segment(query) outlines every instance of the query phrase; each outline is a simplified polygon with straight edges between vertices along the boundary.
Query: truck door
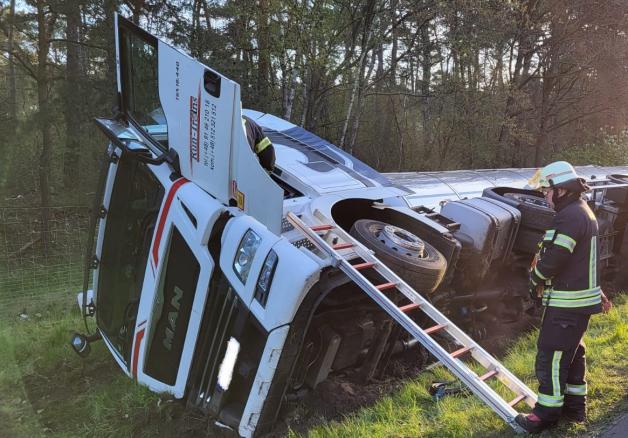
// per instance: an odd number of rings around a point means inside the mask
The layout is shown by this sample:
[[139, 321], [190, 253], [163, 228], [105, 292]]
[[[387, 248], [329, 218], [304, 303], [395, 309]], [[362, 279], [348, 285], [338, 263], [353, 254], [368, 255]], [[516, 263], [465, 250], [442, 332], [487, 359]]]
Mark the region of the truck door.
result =
[[153, 36], [122, 17], [116, 16], [117, 77], [120, 111], [123, 117], [165, 153], [171, 150], [176, 151], [182, 176], [198, 185], [224, 204], [235, 204], [276, 233], [280, 233], [283, 201], [283, 192], [261, 166], [246, 139], [241, 119], [240, 85]]

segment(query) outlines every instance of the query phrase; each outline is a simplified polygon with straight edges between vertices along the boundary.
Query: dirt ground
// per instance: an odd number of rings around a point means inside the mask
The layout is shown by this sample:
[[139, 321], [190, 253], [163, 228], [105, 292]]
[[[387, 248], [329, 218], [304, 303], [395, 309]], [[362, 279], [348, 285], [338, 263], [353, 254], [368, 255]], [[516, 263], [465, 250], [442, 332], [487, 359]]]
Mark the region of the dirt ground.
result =
[[[423, 350], [415, 349], [392, 358], [382, 379], [374, 380], [368, 383], [363, 383], [355, 372], [346, 372], [331, 376], [313, 391], [298, 400], [289, 400], [284, 403], [278, 420], [273, 431], [263, 438], [274, 438], [285, 437], [290, 430], [301, 435], [306, 435], [308, 430], [331, 421], [338, 420], [363, 408], [374, 404], [383, 397], [397, 391], [410, 379], [425, 371], [425, 367], [433, 363], [434, 359]], [[500, 327], [500, 331], [495, 331], [480, 342], [483, 348], [499, 357], [519, 336], [533, 328], [539, 321], [539, 316], [532, 317], [524, 313], [517, 321], [507, 324], [500, 324], [489, 315], [487, 323], [489, 327]], [[198, 428], [193, 428], [194, 423], [201, 427], [206, 436], [233, 437], [233, 432], [221, 429], [210, 422], [203, 423], [202, 419], [195, 419], [185, 414], [181, 421], [188, 424], [181, 424], [181, 430], [193, 433], [202, 431]]]
[[[301, 400], [286, 403], [282, 410], [282, 414], [273, 432], [264, 437], [269, 438], [285, 437], [289, 429], [300, 434], [306, 434], [308, 430], [318, 425], [337, 420], [362, 408], [374, 404], [383, 397], [397, 391], [410, 379], [425, 371], [425, 367], [434, 362], [434, 358], [425, 351], [411, 350], [392, 359], [389, 363], [384, 378], [363, 384], [355, 373], [343, 373], [329, 378], [318, 386], [314, 391]], [[534, 317], [524, 314], [520, 320], [509, 324], [501, 324], [500, 330], [480, 341], [481, 346], [492, 354], [499, 356], [522, 334], [531, 329], [539, 322], [538, 316]], [[422, 363], [427, 359], [427, 363]]]

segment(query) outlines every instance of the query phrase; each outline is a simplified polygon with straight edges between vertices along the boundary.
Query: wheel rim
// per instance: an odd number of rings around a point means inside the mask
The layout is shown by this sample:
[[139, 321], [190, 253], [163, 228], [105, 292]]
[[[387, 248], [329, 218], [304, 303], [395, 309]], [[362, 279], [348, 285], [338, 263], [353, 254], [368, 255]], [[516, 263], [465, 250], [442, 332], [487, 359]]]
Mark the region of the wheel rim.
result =
[[401, 228], [391, 225], [385, 225], [382, 229], [378, 230], [377, 237], [384, 245], [393, 250], [411, 256], [422, 258], [426, 258], [425, 242], [415, 235]]

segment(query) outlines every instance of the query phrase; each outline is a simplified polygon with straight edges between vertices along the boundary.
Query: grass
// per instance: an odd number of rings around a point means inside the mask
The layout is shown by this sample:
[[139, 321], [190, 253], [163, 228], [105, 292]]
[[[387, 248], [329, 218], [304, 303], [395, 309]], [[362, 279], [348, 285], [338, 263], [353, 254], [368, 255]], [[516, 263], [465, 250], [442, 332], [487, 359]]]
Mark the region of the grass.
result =
[[[95, 343], [88, 359], [81, 359], [73, 353], [67, 343], [71, 332], [84, 328], [79, 315], [48, 311], [24, 321], [13, 321], [0, 325], [0, 426], [0, 436], [23, 437], [54, 436], [62, 437], [159, 436], [214, 436], [208, 431], [207, 422], [184, 412], [182, 404], [174, 403], [132, 383], [120, 370], [102, 343]], [[310, 430], [308, 435], [315, 437], [427, 437], [511, 436], [512, 432], [500, 419], [473, 397], [448, 397], [437, 403], [428, 395], [427, 388], [432, 381], [452, 379], [447, 371], [439, 366], [429, 372], [424, 372], [392, 396], [383, 398], [378, 403], [344, 419]], [[587, 338], [589, 364], [590, 412], [591, 423], [587, 426], [561, 426], [545, 436], [570, 436], [593, 433], [600, 430], [610, 417], [627, 407], [628, 379], [628, 298], [617, 298], [616, 308], [610, 315], [593, 317]], [[508, 367], [533, 387], [534, 333], [521, 339], [514, 345], [505, 360]]]
[[[427, 390], [432, 381], [451, 381], [454, 377], [443, 367], [438, 367], [423, 373], [393, 396], [386, 397], [373, 406], [366, 408], [340, 421], [317, 427], [309, 432], [310, 437], [468, 437], [502, 437], [515, 436], [513, 430], [508, 426], [474, 396], [449, 396], [438, 402], [433, 401]], [[628, 299], [626, 295], [616, 298], [615, 308], [610, 314], [593, 316], [585, 340], [587, 347], [589, 395], [589, 425], [560, 424], [557, 428], [544, 432], [543, 437], [569, 437], [595, 434], [602, 430], [612, 417], [628, 408]], [[502, 362], [514, 373], [535, 390], [537, 386], [534, 371], [535, 344], [537, 333], [533, 332], [517, 341]]]
[[79, 359], [67, 343], [72, 332], [83, 327], [82, 319], [76, 314], [62, 316], [53, 312], [34, 319], [6, 324], [0, 328], [0, 355], [3, 359], [3, 366], [0, 370], [0, 436], [22, 437], [51, 436], [71, 437], [84, 436], [156, 436], [169, 430], [168, 419], [176, 409], [172, 403], [163, 403], [159, 396], [138, 385], [133, 384], [121, 371], [102, 343], [94, 343], [91, 356], [85, 360]]

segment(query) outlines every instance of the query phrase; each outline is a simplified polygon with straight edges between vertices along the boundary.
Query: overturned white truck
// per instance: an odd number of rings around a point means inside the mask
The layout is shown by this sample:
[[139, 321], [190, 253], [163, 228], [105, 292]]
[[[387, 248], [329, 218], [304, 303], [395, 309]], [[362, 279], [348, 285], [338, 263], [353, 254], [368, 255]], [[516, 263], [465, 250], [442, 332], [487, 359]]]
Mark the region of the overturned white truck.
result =
[[[481, 337], [484, 330], [480, 313], [493, 310], [502, 321], [516, 319], [527, 304], [527, 271], [533, 252], [553, 214], [537, 193], [524, 189], [532, 170], [520, 169], [396, 174], [385, 177], [329, 143], [299, 127], [271, 115], [241, 110], [239, 85], [119, 17], [116, 22], [119, 111], [114, 119], [99, 119], [97, 123], [110, 139], [108, 168], [101, 193], [96, 244], [88, 259], [94, 288], [78, 298], [85, 313], [96, 318], [97, 331], [126, 375], [155, 391], [168, 393], [207, 413], [245, 437], [271, 429], [283, 400], [290, 394], [301, 394], [313, 389], [331, 374], [354, 367], [367, 379], [382, 369], [390, 356], [416, 346], [368, 296], [285, 219], [289, 212], [310, 223], [317, 214], [352, 234], [404, 280], [464, 328]], [[601, 223], [600, 257], [606, 278], [615, 275], [628, 250], [625, 228], [628, 211], [627, 167], [603, 168], [591, 166], [577, 169], [591, 181], [618, 182], [617, 186], [592, 193], [590, 201]], [[276, 168], [271, 175], [262, 169], [246, 140], [241, 121], [242, 112], [256, 120], [276, 147]], [[73, 340], [76, 351], [86, 351], [85, 337], [78, 336]]]

